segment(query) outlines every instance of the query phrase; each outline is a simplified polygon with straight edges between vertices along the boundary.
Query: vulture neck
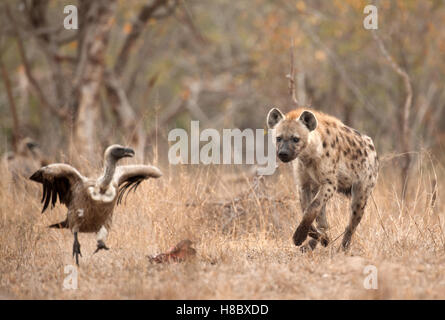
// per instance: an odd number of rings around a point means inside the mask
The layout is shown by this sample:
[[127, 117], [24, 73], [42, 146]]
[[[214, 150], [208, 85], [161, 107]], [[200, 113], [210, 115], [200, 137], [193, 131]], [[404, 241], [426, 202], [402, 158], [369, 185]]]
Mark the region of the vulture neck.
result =
[[99, 186], [101, 194], [105, 193], [111, 183], [112, 180], [115, 172], [116, 164], [117, 161], [112, 157], [106, 157], [104, 163], [104, 172], [102, 176], [100, 177], [99, 182]]

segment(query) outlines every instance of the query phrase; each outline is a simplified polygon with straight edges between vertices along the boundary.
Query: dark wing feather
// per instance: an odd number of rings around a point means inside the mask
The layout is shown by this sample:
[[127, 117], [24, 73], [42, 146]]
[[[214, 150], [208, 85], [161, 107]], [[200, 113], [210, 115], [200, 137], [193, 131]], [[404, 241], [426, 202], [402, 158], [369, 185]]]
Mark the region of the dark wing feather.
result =
[[128, 196], [128, 194], [132, 191], [134, 191], [134, 193], [142, 181], [146, 179], [146, 177], [144, 176], [134, 176], [129, 178], [128, 178], [123, 185], [119, 187], [117, 205], [121, 204], [125, 193], [127, 193], [125, 197], [125, 202]]
[[[68, 207], [72, 197], [72, 182], [76, 179], [81, 179], [81, 177], [74, 168], [72, 168], [66, 165], [60, 166], [62, 165], [57, 166], [53, 165], [53, 167], [44, 167], [35, 172], [29, 179], [41, 183], [43, 187], [43, 194], [41, 200], [43, 204], [42, 214], [47, 208], [51, 202], [51, 209], [56, 205], [58, 198], [60, 203], [64, 204]], [[66, 172], [62, 170], [68, 170]]]
[[53, 188], [52, 191], [51, 207], [52, 209], [55, 205], [57, 201], [58, 192], [57, 187], [57, 182], [56, 185], [55, 183], [56, 187], [57, 188]]
[[153, 166], [147, 165], [129, 165], [125, 166], [118, 166], [114, 178], [119, 187], [118, 193], [117, 204], [121, 204], [125, 196], [125, 201], [131, 191], [136, 191], [138, 187], [142, 181], [151, 178], [158, 178], [162, 175], [161, 171], [157, 168]]
[[57, 178], [52, 179], [52, 181], [44, 178], [40, 179], [38, 178], [39, 170], [29, 179], [42, 183], [43, 187], [43, 195], [41, 201], [43, 204], [42, 214], [47, 208], [51, 202], [51, 209], [55, 206], [58, 198], [61, 203], [68, 205], [71, 198], [70, 183], [68, 179], [63, 177]]
[[[46, 197], [47, 190], [46, 185], [47, 184], [43, 183], [43, 189], [41, 201], [42, 203]], [[35, 177], [35, 176], [37, 173], [37, 172], [29, 179], [36, 181], [37, 181]]]

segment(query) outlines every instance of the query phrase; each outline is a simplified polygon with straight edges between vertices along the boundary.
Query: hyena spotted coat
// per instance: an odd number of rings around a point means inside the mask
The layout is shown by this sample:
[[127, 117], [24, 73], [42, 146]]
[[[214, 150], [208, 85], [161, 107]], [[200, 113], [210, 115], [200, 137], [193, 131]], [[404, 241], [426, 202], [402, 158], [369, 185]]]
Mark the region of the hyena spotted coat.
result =
[[[330, 242], [326, 233], [328, 227], [325, 209], [328, 201], [336, 191], [352, 197], [350, 220], [343, 237], [342, 245], [344, 249], [348, 248], [353, 234], [363, 215], [365, 207], [377, 180], [379, 163], [375, 148], [372, 139], [345, 125], [336, 118], [317, 111], [302, 108], [292, 111], [285, 115], [278, 109], [274, 108], [269, 111], [267, 118], [268, 128], [276, 130], [276, 141], [277, 155], [281, 161], [286, 162], [292, 161], [294, 172], [297, 178], [303, 217], [293, 236], [295, 246], [301, 246], [309, 234], [312, 239], [301, 250], [314, 249], [319, 241], [325, 246]], [[317, 227], [311, 225], [316, 219]]]

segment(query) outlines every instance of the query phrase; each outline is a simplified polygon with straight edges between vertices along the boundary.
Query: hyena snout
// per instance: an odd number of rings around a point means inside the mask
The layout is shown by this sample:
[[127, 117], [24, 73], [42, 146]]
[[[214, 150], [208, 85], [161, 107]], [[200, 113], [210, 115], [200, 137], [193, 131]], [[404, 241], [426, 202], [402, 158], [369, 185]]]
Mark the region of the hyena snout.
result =
[[286, 150], [281, 150], [278, 152], [278, 156], [280, 160], [284, 162], [288, 162], [292, 160], [292, 158], [290, 152]]
[[279, 148], [277, 154], [279, 159], [283, 162], [289, 162], [297, 158], [298, 154], [298, 152], [297, 151], [290, 148]]

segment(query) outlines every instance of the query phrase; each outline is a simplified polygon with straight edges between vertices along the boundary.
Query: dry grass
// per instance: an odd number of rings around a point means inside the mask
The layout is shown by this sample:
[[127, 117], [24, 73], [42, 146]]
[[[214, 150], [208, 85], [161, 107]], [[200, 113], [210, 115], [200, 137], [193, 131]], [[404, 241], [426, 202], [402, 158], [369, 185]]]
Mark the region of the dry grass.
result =
[[[326, 248], [318, 247], [313, 253], [303, 254], [292, 244], [291, 238], [301, 213], [288, 167], [274, 177], [268, 178], [264, 186], [257, 189], [247, 181], [235, 183], [228, 181], [231, 174], [215, 168], [201, 167], [191, 171], [190, 167], [165, 169], [163, 178], [143, 183], [136, 193], [130, 195], [125, 205], [117, 207], [112, 228], [107, 243], [112, 249], [93, 255], [96, 243], [93, 234], [80, 234], [83, 256], [79, 270], [78, 290], [63, 290], [64, 266], [74, 264], [71, 254], [73, 240], [70, 231], [49, 229], [45, 226], [64, 218], [66, 208], [59, 206], [41, 216], [40, 191], [36, 186], [15, 189], [10, 182], [0, 182], [0, 298], [89, 299], [340, 299], [362, 298], [367, 299], [445, 299], [445, 225], [444, 204], [440, 198], [444, 168], [437, 168], [439, 194], [434, 209], [430, 206], [433, 171], [429, 163], [420, 161], [413, 175], [408, 200], [404, 203], [397, 199], [398, 187], [390, 165], [383, 168], [374, 196], [378, 209], [370, 200], [363, 220], [354, 236], [350, 251], [346, 254], [338, 250], [341, 238]], [[183, 263], [160, 265], [150, 264], [146, 256], [164, 251], [186, 237], [194, 241], [197, 255], [193, 260]], [[337, 195], [328, 206], [329, 233], [332, 240], [342, 233], [347, 223], [349, 200]], [[364, 290], [364, 266], [371, 264], [378, 268], [378, 290]], [[236, 210], [218, 205], [216, 201], [229, 201], [249, 189], [251, 195], [235, 203]], [[5, 168], [1, 168], [2, 177], [8, 176]]]

